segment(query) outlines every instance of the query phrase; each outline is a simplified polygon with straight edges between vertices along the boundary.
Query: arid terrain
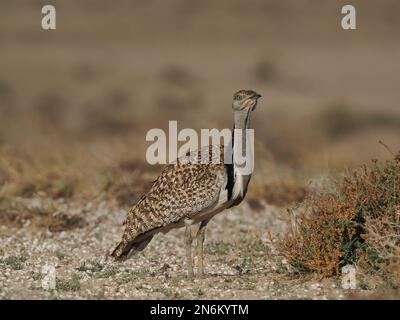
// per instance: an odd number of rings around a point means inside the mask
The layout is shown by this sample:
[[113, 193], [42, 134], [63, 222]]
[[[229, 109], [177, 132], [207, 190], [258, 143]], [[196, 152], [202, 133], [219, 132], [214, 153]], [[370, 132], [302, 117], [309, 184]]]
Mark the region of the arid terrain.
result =
[[[357, 30], [343, 30], [340, 26], [342, 1], [295, 0], [151, 1], [106, 0], [52, 1], [57, 10], [57, 30], [41, 30], [41, 7], [46, 3], [39, 0], [16, 0], [0, 2], [0, 299], [162, 299], [240, 299], [308, 299], [399, 298], [399, 206], [400, 175], [396, 163], [381, 173], [363, 174], [359, 181], [337, 188], [343, 178], [364, 165], [371, 169], [376, 158], [382, 166], [400, 151], [400, 63], [400, 37], [399, 2], [395, 0], [353, 0], [357, 13]], [[231, 98], [233, 93], [240, 89], [253, 89], [263, 95], [251, 121], [255, 131], [255, 170], [246, 200], [241, 206], [222, 213], [212, 220], [207, 229], [205, 249], [205, 278], [192, 280], [186, 278], [183, 230], [157, 235], [146, 250], [122, 264], [105, 258], [120, 238], [126, 213], [157, 176], [162, 167], [146, 164], [146, 132], [153, 128], [167, 128], [169, 120], [178, 120], [178, 128], [232, 128]], [[314, 218], [335, 216], [338, 207], [351, 223], [356, 211], [348, 210], [369, 202], [373, 219], [381, 219], [379, 226], [393, 227], [394, 234], [384, 235], [388, 259], [375, 243], [380, 231], [370, 227], [370, 220], [357, 221], [368, 233], [373, 255], [362, 240], [361, 247], [377, 264], [369, 271], [361, 266], [360, 255], [349, 257], [334, 253], [313, 258], [312, 263], [299, 254], [301, 247], [287, 236], [293, 233], [294, 216], [310, 212]], [[342, 290], [340, 267], [352, 260], [357, 268], [357, 289]], [[47, 290], [42, 287], [45, 266], [54, 266], [56, 271], [56, 290]], [[387, 202], [376, 205], [373, 196], [378, 189], [362, 189], [360, 185], [383, 186]], [[334, 247], [342, 253], [357, 250]], [[354, 202], [341, 202], [343, 197]], [[314, 196], [326, 192], [327, 197]]]

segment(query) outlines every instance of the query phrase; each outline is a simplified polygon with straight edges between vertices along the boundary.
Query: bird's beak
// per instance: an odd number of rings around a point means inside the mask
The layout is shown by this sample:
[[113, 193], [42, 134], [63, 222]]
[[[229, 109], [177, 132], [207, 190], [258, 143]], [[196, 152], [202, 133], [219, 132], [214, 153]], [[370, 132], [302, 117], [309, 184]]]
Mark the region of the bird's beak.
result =
[[258, 100], [261, 96], [260, 94], [256, 93], [251, 97], [251, 98], [256, 101], [251, 110], [252, 111], [254, 111], [256, 108], [257, 102], [257, 98]]

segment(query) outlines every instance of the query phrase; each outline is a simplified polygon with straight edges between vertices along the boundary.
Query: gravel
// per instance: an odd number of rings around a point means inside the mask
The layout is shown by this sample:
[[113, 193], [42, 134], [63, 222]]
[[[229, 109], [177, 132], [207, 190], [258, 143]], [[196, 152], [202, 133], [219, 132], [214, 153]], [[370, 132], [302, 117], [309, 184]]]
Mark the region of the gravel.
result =
[[[186, 272], [183, 236], [183, 230], [173, 230], [166, 235], [158, 234], [144, 251], [122, 263], [118, 263], [106, 258], [109, 252], [119, 242], [123, 229], [122, 222], [127, 211], [118, 209], [116, 205], [99, 198], [83, 205], [81, 201], [52, 201], [56, 210], [83, 217], [87, 222], [85, 226], [71, 230], [58, 232], [43, 230], [31, 229], [28, 221], [20, 230], [6, 226], [0, 226], [0, 299], [307, 299], [316, 299], [339, 298], [343, 291], [334, 286], [330, 280], [325, 283], [309, 282], [280, 273], [276, 262], [285, 263], [276, 257], [274, 249], [267, 237], [267, 232], [278, 235], [286, 229], [286, 224], [280, 218], [286, 213], [264, 203], [262, 210], [252, 211], [246, 203], [236, 208], [221, 213], [212, 220], [207, 228], [205, 250], [205, 276], [201, 278], [187, 279]], [[38, 197], [30, 200], [16, 199], [36, 208], [46, 205], [51, 200]], [[46, 287], [46, 280], [50, 279], [50, 288]], [[55, 280], [52, 286], [51, 279]]]

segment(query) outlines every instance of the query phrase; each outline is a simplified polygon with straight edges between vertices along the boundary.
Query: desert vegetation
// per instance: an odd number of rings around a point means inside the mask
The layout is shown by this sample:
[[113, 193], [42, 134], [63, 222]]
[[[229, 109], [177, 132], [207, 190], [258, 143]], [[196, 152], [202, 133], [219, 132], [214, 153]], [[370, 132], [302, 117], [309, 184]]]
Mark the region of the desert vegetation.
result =
[[399, 237], [400, 153], [392, 160], [380, 165], [376, 160], [371, 168], [365, 166], [361, 169], [349, 173], [336, 184], [334, 189], [329, 191], [319, 191], [309, 195], [304, 203], [304, 210], [297, 215], [292, 213], [291, 230], [279, 243], [280, 252], [287, 258], [294, 271], [301, 273], [313, 272], [325, 276], [332, 276], [340, 273], [340, 268], [348, 264], [357, 265], [366, 275], [379, 276], [382, 282], [391, 288], [398, 289], [400, 276], [399, 271]]
[[[365, 1], [358, 3], [360, 28], [353, 33], [340, 30], [339, 4], [335, 2], [286, 0], [276, 1], [255, 0], [251, 6], [241, 1], [205, 1], [189, 5], [187, 1], [123, 1], [117, 6], [102, 0], [83, 0], [75, 4], [55, 0], [54, 4], [61, 17], [56, 31], [47, 33], [39, 29], [40, 2], [10, 1], [0, 3], [0, 267], [0, 299], [145, 298], [196, 299], [227, 298], [298, 299], [399, 298], [399, 169], [400, 131], [398, 41], [400, 29], [397, 0]], [[167, 128], [169, 120], [178, 120], [178, 128], [223, 128], [231, 126], [231, 94], [241, 88], [256, 90], [263, 95], [251, 121], [255, 131], [255, 170], [245, 202], [239, 207], [218, 216], [210, 222], [205, 245], [205, 279], [191, 281], [186, 278], [181, 229], [155, 237], [146, 250], [121, 265], [105, 258], [119, 239], [126, 212], [149, 186], [162, 168], [145, 163], [146, 133], [151, 128]], [[356, 267], [356, 290], [345, 290], [341, 288], [342, 268], [347, 265]], [[57, 286], [52, 291], [42, 287], [45, 265], [55, 266]]]

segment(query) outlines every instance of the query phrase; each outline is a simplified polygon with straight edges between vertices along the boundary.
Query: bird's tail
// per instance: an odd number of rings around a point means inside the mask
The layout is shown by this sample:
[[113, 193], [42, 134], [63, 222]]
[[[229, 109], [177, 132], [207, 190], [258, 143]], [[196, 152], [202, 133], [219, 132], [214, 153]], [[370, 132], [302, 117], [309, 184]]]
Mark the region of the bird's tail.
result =
[[111, 254], [111, 255], [115, 260], [119, 261], [123, 261], [130, 257], [132, 255], [143, 250], [150, 242], [152, 240], [153, 236], [152, 234], [147, 234], [145, 233], [136, 237], [132, 240], [128, 241], [124, 239], [120, 242]]

